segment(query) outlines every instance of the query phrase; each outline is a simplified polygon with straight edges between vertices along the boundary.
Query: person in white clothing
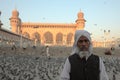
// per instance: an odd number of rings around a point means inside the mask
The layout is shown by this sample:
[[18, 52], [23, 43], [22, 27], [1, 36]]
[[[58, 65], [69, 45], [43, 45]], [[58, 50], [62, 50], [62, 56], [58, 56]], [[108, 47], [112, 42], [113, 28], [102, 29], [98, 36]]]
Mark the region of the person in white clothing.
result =
[[46, 46], [46, 53], [47, 57], [50, 57], [49, 50], [49, 46]]
[[93, 50], [92, 45], [90, 34], [88, 31], [84, 30], [76, 30], [75, 34], [74, 39], [73, 49], [71, 55], [67, 58], [62, 72], [60, 76], [60, 80], [109, 80], [108, 75], [107, 75], [103, 61], [100, 57], [94, 54], [93, 55], [92, 48]]

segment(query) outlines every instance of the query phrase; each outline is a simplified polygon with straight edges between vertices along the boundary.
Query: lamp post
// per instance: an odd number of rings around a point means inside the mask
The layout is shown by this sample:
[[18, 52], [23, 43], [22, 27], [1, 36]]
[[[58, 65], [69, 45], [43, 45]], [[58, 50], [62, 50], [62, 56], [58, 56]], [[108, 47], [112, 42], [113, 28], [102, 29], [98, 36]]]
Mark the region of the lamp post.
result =
[[110, 30], [104, 30], [105, 41], [104, 42], [104, 47], [107, 47], [107, 43], [108, 35], [110, 34]]
[[110, 33], [110, 30], [104, 30], [104, 34], [107, 35], [111, 34]]

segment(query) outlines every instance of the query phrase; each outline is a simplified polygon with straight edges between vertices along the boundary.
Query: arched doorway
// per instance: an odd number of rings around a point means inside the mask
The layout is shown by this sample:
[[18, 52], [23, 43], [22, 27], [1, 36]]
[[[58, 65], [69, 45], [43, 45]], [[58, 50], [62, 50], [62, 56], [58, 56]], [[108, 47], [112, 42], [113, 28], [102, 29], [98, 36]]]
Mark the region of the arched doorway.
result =
[[72, 44], [72, 40], [73, 34], [71, 33], [70, 32], [67, 36], [67, 45], [71, 45]]
[[44, 35], [45, 40], [44, 41], [45, 44], [53, 44], [53, 36], [51, 32], [46, 32]]
[[62, 45], [63, 41], [63, 34], [62, 33], [58, 33], [56, 36], [56, 41], [57, 45]]
[[39, 33], [37, 32], [36, 31], [33, 35], [33, 38], [35, 46], [39, 46], [41, 43], [41, 38]]

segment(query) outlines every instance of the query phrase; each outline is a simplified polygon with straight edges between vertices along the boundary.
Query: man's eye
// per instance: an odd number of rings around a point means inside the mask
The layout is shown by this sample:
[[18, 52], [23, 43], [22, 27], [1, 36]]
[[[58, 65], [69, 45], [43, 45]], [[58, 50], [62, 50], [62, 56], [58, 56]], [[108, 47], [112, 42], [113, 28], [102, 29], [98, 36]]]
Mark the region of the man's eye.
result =
[[82, 43], [85, 42], [85, 43], [89, 41], [87, 40], [79, 40], [78, 42]]
[[88, 42], [88, 40], [84, 40], [84, 42]]

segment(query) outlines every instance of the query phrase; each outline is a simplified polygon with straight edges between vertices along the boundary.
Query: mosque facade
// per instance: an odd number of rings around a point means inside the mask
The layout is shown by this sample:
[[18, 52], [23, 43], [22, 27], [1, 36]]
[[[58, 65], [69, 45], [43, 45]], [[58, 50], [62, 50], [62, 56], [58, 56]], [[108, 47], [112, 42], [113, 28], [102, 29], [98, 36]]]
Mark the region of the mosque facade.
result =
[[41, 23], [26, 22], [22, 22], [22, 21], [19, 17], [19, 13], [16, 9], [12, 11], [12, 15], [9, 20], [10, 20], [10, 23], [12, 32], [23, 36], [30, 39], [34, 41], [34, 45], [36, 46], [43, 45], [58, 45], [63, 46], [63, 45], [67, 46], [71, 46], [73, 44], [74, 38], [74, 34], [75, 30], [82, 30], [84, 29], [86, 20], [84, 18], [84, 13], [82, 11], [78, 12], [76, 21], [74, 22], [76, 23], [68, 23], [70, 24], [66, 23], [43, 23], [39, 22]]

